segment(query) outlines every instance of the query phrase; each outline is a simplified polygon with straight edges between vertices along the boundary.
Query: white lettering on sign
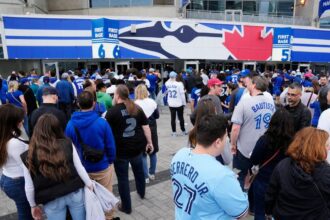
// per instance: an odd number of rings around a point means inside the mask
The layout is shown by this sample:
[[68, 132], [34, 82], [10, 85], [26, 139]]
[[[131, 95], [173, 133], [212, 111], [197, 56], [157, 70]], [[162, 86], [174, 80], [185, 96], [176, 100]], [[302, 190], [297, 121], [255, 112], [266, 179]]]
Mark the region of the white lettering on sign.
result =
[[99, 28], [94, 28], [95, 36], [95, 38], [103, 38], [103, 27], [97, 27]]
[[118, 29], [114, 28], [108, 28], [109, 36], [109, 38], [118, 38]]
[[290, 35], [278, 35], [278, 44], [289, 44], [290, 42], [289, 43], [290, 37]]
[[323, 7], [330, 6], [330, 1], [326, 1], [324, 2], [323, 3]]

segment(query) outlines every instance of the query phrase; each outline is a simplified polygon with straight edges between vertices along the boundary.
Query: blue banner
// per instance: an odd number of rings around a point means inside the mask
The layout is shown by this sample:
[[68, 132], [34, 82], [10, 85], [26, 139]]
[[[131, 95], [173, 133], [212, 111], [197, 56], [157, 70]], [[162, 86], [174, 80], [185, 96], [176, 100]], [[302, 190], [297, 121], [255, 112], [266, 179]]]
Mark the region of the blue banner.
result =
[[292, 34], [292, 29], [290, 28], [274, 28], [273, 45], [272, 56], [272, 60], [275, 61], [290, 61], [291, 52]]
[[119, 22], [116, 20], [101, 18], [102, 19], [97, 19], [93, 20], [92, 24], [92, 42], [93, 58], [120, 58], [119, 40], [118, 36], [119, 30]]
[[318, 12], [319, 17], [327, 17], [329, 16], [330, 18], [330, 0], [320, 0], [319, 5], [319, 14]]

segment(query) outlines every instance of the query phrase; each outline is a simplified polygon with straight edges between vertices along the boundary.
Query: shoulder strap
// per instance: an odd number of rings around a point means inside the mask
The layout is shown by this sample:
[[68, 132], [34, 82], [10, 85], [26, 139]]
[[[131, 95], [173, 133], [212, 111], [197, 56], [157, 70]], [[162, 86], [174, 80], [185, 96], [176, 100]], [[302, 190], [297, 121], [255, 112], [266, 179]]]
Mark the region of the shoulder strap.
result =
[[17, 139], [22, 142], [26, 144], [29, 144], [29, 140], [24, 140], [18, 137], [14, 137]]
[[319, 188], [314, 180], [313, 176], [312, 179], [313, 177], [312, 182], [321, 198], [326, 209], [328, 214], [328, 216], [330, 211], [327, 204], [327, 203], [322, 194]]
[[85, 149], [85, 145], [82, 140], [80, 133], [76, 126], [73, 125], [73, 126], [75, 130], [76, 136], [77, 134], [78, 141], [81, 146], [83, 149], [84, 151]]
[[313, 95], [313, 92], [311, 92], [311, 94], [309, 98], [308, 102], [306, 106], [309, 107], [310, 102]]
[[259, 167], [259, 170], [265, 166], [271, 161], [279, 154], [280, 150], [279, 148], [271, 158], [270, 158]]

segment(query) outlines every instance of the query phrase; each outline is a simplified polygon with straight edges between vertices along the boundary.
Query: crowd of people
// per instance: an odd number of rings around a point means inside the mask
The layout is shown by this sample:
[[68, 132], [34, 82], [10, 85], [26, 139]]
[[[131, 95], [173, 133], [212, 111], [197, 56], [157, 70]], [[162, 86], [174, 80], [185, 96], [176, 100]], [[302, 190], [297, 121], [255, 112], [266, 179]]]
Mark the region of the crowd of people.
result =
[[[330, 87], [327, 73], [313, 74], [311, 70], [305, 72], [281, 70], [263, 73], [247, 70], [234, 69], [225, 71], [188, 69], [180, 72], [170, 71], [163, 79], [158, 70], [152, 68], [140, 70], [132, 68], [119, 75], [109, 69], [87, 74], [80, 70], [63, 72], [57, 77], [55, 72], [48, 72], [40, 76], [32, 69], [28, 74], [22, 71], [14, 72], [6, 79], [0, 77], [0, 145], [1, 189], [16, 203], [19, 219], [42, 219], [42, 212], [50, 219], [65, 219], [68, 209], [72, 219], [84, 219], [86, 214], [83, 192], [84, 185], [93, 190], [92, 180], [98, 182], [111, 192], [113, 175], [117, 176], [120, 200], [117, 209], [129, 215], [132, 211], [128, 173], [130, 164], [133, 171], [137, 192], [141, 199], [145, 198], [146, 184], [156, 179], [158, 143], [157, 120], [160, 116], [158, 106], [168, 106], [170, 114], [171, 137], [187, 136], [188, 144], [173, 157], [170, 168], [176, 219], [239, 219], [250, 213], [256, 219], [330, 219], [330, 190], [326, 170], [330, 167], [327, 161], [330, 127]], [[189, 131], [185, 128], [184, 111], [189, 113], [193, 129]], [[114, 209], [104, 213], [106, 219], [116, 219]], [[176, 130], [178, 116], [181, 133]], [[18, 190], [25, 190], [25, 194], [16, 194]], [[25, 132], [29, 139], [21, 138]]]

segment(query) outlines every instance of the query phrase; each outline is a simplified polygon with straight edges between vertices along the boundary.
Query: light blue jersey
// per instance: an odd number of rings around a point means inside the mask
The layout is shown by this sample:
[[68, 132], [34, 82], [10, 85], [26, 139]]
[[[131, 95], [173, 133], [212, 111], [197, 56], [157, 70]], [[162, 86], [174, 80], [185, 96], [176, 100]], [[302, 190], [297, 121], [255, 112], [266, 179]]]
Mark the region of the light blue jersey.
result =
[[185, 148], [177, 152], [171, 163], [171, 171], [173, 194], [173, 198], [175, 205], [175, 220], [181, 220], [196, 219], [229, 220], [236, 219], [244, 215], [248, 209], [248, 202], [247, 195], [243, 193], [235, 174], [229, 169], [218, 162], [213, 156], [206, 154], [194, 154], [189, 148]]

